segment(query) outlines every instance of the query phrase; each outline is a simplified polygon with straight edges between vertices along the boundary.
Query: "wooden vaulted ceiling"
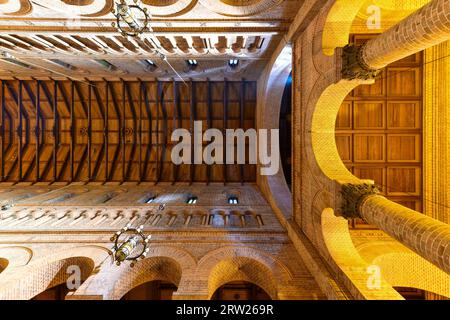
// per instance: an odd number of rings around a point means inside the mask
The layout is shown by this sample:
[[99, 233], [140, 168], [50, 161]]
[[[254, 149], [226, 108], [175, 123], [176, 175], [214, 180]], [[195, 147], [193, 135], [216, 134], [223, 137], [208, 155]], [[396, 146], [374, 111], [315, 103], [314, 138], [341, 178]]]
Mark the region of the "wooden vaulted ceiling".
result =
[[[113, 0], [71, 1], [61, 0], [6, 0], [0, 2], [0, 50], [13, 56], [16, 60], [0, 59], [0, 77], [62, 77], [70, 75], [71, 79], [100, 79], [152, 80], [156, 78], [167, 80], [176, 75], [170, 67], [158, 57], [158, 52], [164, 53], [177, 72], [185, 78], [222, 80], [226, 78], [238, 80], [244, 77], [250, 80], [256, 80], [276, 47], [283, 37], [303, 1], [295, 0], [264, 0], [242, 1], [204, 0], [181, 0], [167, 1], [143, 0], [141, 6], [147, 8], [152, 16], [150, 25], [153, 31], [136, 38], [124, 38], [111, 24], [115, 19], [110, 10], [114, 5]], [[196, 70], [188, 69], [184, 60], [196, 58], [200, 63]], [[238, 58], [240, 62], [238, 68], [230, 68], [226, 62], [231, 58]], [[146, 59], [154, 61], [159, 68], [153, 69], [147, 68]]]
[[202, 121], [203, 129], [216, 128], [224, 132], [225, 128], [255, 128], [256, 83], [247, 81], [197, 82], [157, 82], [137, 81], [133, 82], [117, 81], [88, 82], [66, 81], [11, 81], [3, 80], [1, 86], [1, 117], [0, 170], [2, 182], [129, 182], [202, 182], [206, 183], [215, 182], [253, 182], [256, 178], [256, 165], [192, 165], [186, 164], [174, 165], [171, 160], [171, 150], [175, 142], [171, 142], [171, 132], [177, 128], [184, 128], [192, 132], [194, 121]]

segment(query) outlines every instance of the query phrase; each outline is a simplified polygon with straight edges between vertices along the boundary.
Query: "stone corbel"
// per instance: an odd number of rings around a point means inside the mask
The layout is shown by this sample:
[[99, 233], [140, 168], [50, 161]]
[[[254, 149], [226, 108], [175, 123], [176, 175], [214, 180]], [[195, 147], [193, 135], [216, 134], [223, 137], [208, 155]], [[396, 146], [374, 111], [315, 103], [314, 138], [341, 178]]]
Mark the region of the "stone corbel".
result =
[[375, 185], [366, 183], [360, 184], [346, 184], [342, 185], [341, 193], [342, 195], [342, 203], [341, 214], [344, 218], [348, 219], [357, 218], [362, 218], [360, 213], [360, 209], [362, 204], [367, 197], [374, 195], [381, 193], [380, 192]]
[[353, 80], [357, 79], [362, 80], [372, 80], [376, 78], [382, 70], [371, 69], [364, 61], [363, 57], [364, 45], [360, 46], [357, 46], [353, 44], [349, 44], [343, 48], [342, 53], [342, 71], [341, 71], [343, 79]]

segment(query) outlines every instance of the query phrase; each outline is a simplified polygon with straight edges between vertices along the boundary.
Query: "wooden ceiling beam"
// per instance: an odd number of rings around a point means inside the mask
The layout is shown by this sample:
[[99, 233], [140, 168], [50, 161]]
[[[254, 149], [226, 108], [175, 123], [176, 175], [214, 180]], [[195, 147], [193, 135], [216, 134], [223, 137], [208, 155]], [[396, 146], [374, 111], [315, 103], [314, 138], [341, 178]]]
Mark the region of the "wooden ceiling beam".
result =
[[149, 123], [148, 131], [149, 139], [148, 147], [147, 148], [145, 157], [143, 174], [144, 176], [140, 179], [144, 181], [147, 176], [147, 172], [148, 164], [149, 163], [152, 149], [152, 136], [153, 132], [152, 115], [149, 101], [148, 96], [148, 91], [147, 84], [148, 83], [144, 82], [144, 99], [147, 116]]
[[92, 87], [93, 85], [89, 80], [88, 85], [88, 106], [87, 110], [88, 120], [88, 126], [87, 130], [88, 140], [88, 180], [90, 181], [92, 178], [92, 172], [91, 168], [92, 160]]
[[164, 91], [160, 85], [161, 88], [160, 93], [160, 100], [161, 110], [163, 117], [163, 139], [161, 149], [160, 161], [160, 165], [158, 174], [158, 178], [157, 182], [161, 181], [162, 177], [163, 168], [163, 164], [165, 160], [168, 131], [168, 122], [167, 111], [165, 103], [164, 95]]
[[75, 102], [75, 88], [74, 81], [71, 81], [71, 93], [70, 114], [70, 182], [72, 182], [74, 177], [74, 162], [76, 137], [75, 134], [75, 112], [74, 108]]
[[[52, 162], [54, 170], [53, 171], [53, 181], [56, 181], [57, 171], [56, 173], [57, 161], [57, 154], [59, 135], [59, 116], [57, 108], [57, 84], [54, 80], [54, 95], [53, 98], [45, 82], [41, 82], [42, 89], [48, 103], [52, 108], [53, 118], [53, 126], [52, 130], [53, 140], [53, 149], [51, 161], [48, 161], [48, 163]], [[46, 165], [42, 174], [44, 178], [48, 173], [50, 166]]]
[[139, 160], [138, 181], [141, 182], [142, 178], [142, 103], [143, 101], [142, 96], [143, 94], [142, 83], [139, 79], [139, 105], [138, 126], [138, 140]]
[[160, 116], [159, 118], [161, 91], [161, 82], [157, 80], [156, 91], [156, 162], [156, 171], [155, 186], [159, 181], [160, 173], [159, 175], [160, 170], [159, 151], [160, 147], [159, 134], [159, 124]]
[[108, 181], [109, 173], [109, 86], [107, 81], [105, 81], [105, 91], [106, 91], [104, 115], [103, 128], [103, 132], [104, 138], [103, 140], [105, 148], [104, 149], [105, 172], [104, 181], [106, 182]]
[[67, 113], [70, 114], [70, 106], [71, 104], [68, 98], [67, 93], [61, 81], [57, 81], [59, 91], [61, 92], [61, 96], [62, 96]]
[[87, 107], [86, 102], [81, 89], [78, 81], [76, 81], [74, 82], [75, 86], [75, 89], [81, 104], [83, 112], [85, 117], [87, 117]]
[[126, 150], [126, 140], [125, 135], [126, 117], [125, 119], [126, 111], [126, 94], [125, 81], [121, 80], [122, 84], [122, 113], [123, 115], [121, 123], [120, 130], [122, 145], [122, 184], [125, 180], [125, 170]]
[[[228, 126], [228, 109], [229, 105], [228, 86], [228, 82], [226, 78], [224, 81], [223, 102], [223, 139], [224, 151], [224, 155], [226, 155], [226, 130]], [[226, 159], [224, 159], [223, 168], [223, 184], [226, 185], [227, 183], [227, 170]]]
[[[196, 104], [197, 104], [196, 100], [195, 83], [191, 79], [190, 84], [190, 133], [192, 138], [194, 131], [194, 122], [196, 119], [197, 114], [196, 113]], [[195, 144], [191, 143], [191, 156], [190, 169], [190, 173], [189, 184], [192, 185], [194, 178], [195, 173], [194, 158], [194, 145]]]
[[[122, 131], [121, 113], [120, 115], [119, 105], [114, 87], [109, 81], [108, 83], [109, 89], [113, 103], [113, 105], [118, 121], [119, 127], [118, 131], [120, 136]], [[108, 180], [112, 180], [114, 173], [117, 169], [119, 153], [121, 149], [122, 140], [119, 137], [119, 144], [115, 150], [113, 160], [109, 174]]]
[[[208, 129], [212, 127], [212, 85], [210, 79], [207, 79], [207, 128], [205, 129]], [[206, 184], [209, 185], [211, 181], [211, 165], [207, 165], [206, 170], [207, 168], [207, 179]]]
[[[133, 128], [137, 127], [136, 111], [133, 99], [129, 85], [126, 81], [125, 83], [125, 87], [127, 95], [128, 102], [130, 107], [133, 121]], [[137, 134], [135, 129], [133, 132], [133, 141], [132, 148], [129, 161], [127, 165], [126, 176], [125, 174], [125, 179], [128, 180], [130, 176], [132, 167], [131, 165], [135, 155], [136, 149], [136, 136]]]
[[4, 181], [5, 177], [5, 152], [4, 148], [5, 142], [5, 111], [6, 107], [5, 98], [5, 81], [1, 79], [1, 110], [0, 114], [1, 120], [1, 127], [0, 131], [1, 135], [1, 143], [0, 148], [1, 162], [0, 171], [1, 181]]
[[[244, 118], [245, 98], [245, 81], [243, 78], [240, 85], [240, 95], [239, 112], [240, 116], [239, 127], [243, 129], [244, 129]], [[240, 179], [242, 186], [244, 183], [244, 164], [240, 164]]]
[[[179, 89], [177, 83], [174, 78], [172, 81], [173, 89], [173, 130], [174, 130], [181, 127], [180, 118], [180, 108]], [[172, 185], [173, 185], [177, 182], [178, 178], [179, 165], [176, 165], [173, 161], [172, 163]]]

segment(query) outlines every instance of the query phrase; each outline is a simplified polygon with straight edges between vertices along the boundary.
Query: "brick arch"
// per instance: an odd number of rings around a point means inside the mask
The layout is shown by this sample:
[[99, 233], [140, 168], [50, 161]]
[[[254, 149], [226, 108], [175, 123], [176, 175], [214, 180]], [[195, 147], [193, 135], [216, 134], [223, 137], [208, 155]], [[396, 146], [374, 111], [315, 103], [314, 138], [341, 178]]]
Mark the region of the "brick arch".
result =
[[32, 258], [33, 256], [33, 251], [29, 248], [21, 246], [9, 246], [5, 247], [0, 247], [0, 258], [2, 258], [8, 260], [8, 266], [11, 267], [23, 266], [28, 264]]
[[372, 242], [359, 245], [357, 248], [361, 255], [372, 264], [380, 267], [382, 277], [393, 287], [409, 287], [424, 290], [450, 298], [450, 283], [448, 274], [409, 249], [398, 243], [393, 241], [370, 241]]
[[109, 258], [110, 251], [108, 249], [101, 246], [93, 245], [86, 245], [84, 246], [76, 246], [71, 248], [67, 248], [60, 250], [48, 255], [38, 256], [33, 261], [33, 265], [37, 265], [49, 263], [61, 260], [67, 259], [78, 256], [81, 257], [86, 257], [92, 260], [96, 266], [102, 263], [105, 259]]
[[129, 268], [118, 280], [114, 286], [111, 299], [117, 300], [123, 297], [126, 293], [144, 283], [156, 280], [161, 280], [170, 282], [178, 286], [180, 282], [182, 274], [182, 267], [175, 259], [163, 256], [153, 256], [140, 261], [133, 268]]
[[0, 281], [0, 300], [27, 300], [50, 288], [54, 287], [63, 283], [72, 275], [66, 271], [68, 267], [75, 265], [80, 267], [82, 281], [86, 280], [94, 269], [95, 265], [94, 261], [87, 257], [73, 257], [54, 261], [46, 263], [34, 264], [29, 265], [22, 268], [20, 270], [16, 269], [13, 276], [9, 277], [4, 280]]
[[[247, 247], [233, 247], [229, 246], [220, 248], [212, 251], [203, 256], [198, 263], [197, 273], [205, 275], [209, 275], [208, 288], [209, 297], [213, 294], [218, 287], [214, 288], [219, 283], [226, 280], [216, 281], [212, 280], [214, 284], [210, 284], [211, 276], [215, 274], [215, 266], [224, 266], [219, 263], [226, 261], [226, 265], [231, 265], [238, 266], [245, 265], [252, 266], [264, 273], [267, 278], [268, 283], [251, 276], [247, 272], [242, 273], [238, 272], [234, 273], [234, 277], [238, 278], [246, 276], [248, 281], [256, 284], [263, 288], [271, 297], [276, 296], [277, 289], [277, 285], [288, 281], [293, 277], [285, 265], [269, 254], [253, 248]], [[231, 276], [226, 282], [233, 281]], [[245, 266], [245, 270], [251, 270], [249, 269]]]
[[244, 281], [252, 283], [261, 287], [273, 299], [277, 299], [277, 283], [270, 269], [260, 262], [254, 259], [246, 257], [233, 257], [221, 261], [216, 265], [214, 266], [209, 275], [208, 282], [208, 298], [211, 298], [218, 288], [227, 283], [234, 281]]
[[368, 1], [365, 0], [336, 0], [335, 2], [331, 1], [332, 5], [326, 16], [326, 21], [323, 30], [322, 43], [323, 53], [330, 56], [334, 54], [335, 48], [344, 46], [348, 44], [349, 36], [353, 23], [363, 5]]

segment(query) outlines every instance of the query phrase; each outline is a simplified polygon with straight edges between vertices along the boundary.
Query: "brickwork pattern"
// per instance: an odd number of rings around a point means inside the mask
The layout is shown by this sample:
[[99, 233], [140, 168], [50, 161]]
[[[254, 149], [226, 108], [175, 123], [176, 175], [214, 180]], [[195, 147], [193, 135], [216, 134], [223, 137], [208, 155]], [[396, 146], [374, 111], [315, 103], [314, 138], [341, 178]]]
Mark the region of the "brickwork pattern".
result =
[[364, 61], [371, 69], [380, 69], [391, 63], [406, 57], [413, 53], [418, 52], [450, 39], [450, 2], [447, 0], [434, 0], [429, 3], [408, 17], [399, 24], [391, 28], [375, 39], [368, 41], [364, 48], [362, 55]]

